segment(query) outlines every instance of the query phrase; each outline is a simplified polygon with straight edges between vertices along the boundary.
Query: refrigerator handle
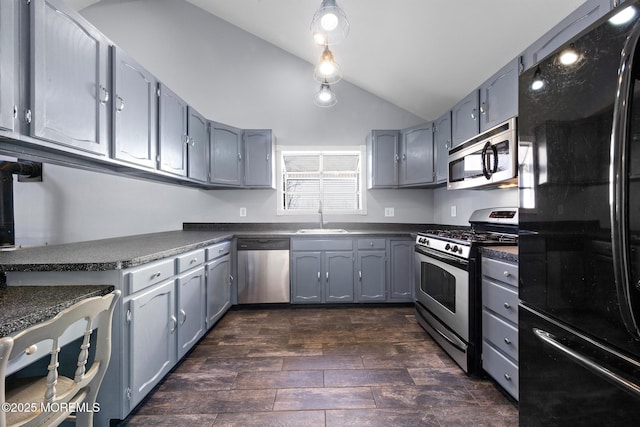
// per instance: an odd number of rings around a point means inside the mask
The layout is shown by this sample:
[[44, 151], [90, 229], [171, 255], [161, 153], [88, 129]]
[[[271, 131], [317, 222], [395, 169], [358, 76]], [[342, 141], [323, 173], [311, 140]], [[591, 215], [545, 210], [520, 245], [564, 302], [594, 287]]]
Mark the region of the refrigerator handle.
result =
[[619, 387], [637, 397], [640, 397], [640, 386], [596, 363], [587, 357], [562, 344], [556, 340], [556, 337], [550, 333], [537, 328], [532, 328], [534, 335], [544, 343], [552, 347], [567, 357], [572, 361], [580, 365], [611, 383]]
[[610, 148], [609, 188], [612, 252], [616, 291], [622, 319], [626, 328], [635, 339], [640, 339], [640, 331], [634, 312], [631, 300], [630, 262], [628, 236], [628, 209], [629, 203], [628, 178], [628, 132], [630, 109], [633, 93], [633, 77], [632, 68], [640, 37], [640, 24], [636, 24], [625, 43], [621, 56], [614, 111]]

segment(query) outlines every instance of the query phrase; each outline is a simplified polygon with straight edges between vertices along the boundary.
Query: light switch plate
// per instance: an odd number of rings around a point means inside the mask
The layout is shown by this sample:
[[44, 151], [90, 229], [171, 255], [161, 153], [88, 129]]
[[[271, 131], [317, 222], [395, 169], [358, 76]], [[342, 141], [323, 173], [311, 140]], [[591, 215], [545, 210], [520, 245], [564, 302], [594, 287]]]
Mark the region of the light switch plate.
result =
[[384, 211], [384, 216], [387, 217], [393, 217], [394, 215], [394, 208], [392, 207], [386, 207]]
[[247, 215], [247, 211], [246, 207], [241, 207], [239, 210], [239, 216], [242, 217], [246, 217]]
[[454, 204], [452, 207], [451, 205], [451, 217], [456, 217], [457, 215], [457, 208]]

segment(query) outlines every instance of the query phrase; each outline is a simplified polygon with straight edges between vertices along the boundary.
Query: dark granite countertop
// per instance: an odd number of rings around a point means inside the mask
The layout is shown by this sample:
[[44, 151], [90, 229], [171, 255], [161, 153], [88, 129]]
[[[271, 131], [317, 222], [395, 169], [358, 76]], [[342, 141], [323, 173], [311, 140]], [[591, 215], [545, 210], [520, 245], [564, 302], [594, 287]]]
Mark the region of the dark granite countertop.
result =
[[11, 286], [0, 288], [0, 337], [6, 336], [23, 329], [52, 318], [61, 311], [84, 299], [96, 296], [101, 296], [113, 291], [114, 287], [110, 285], [80, 285], [76, 286]]
[[187, 251], [207, 246], [233, 237], [233, 233], [216, 231], [180, 231], [174, 231], [139, 235], [66, 244], [27, 248], [10, 251], [0, 252], [0, 271], [8, 272], [13, 271], [102, 271], [129, 268], [157, 260], [177, 255]]
[[487, 255], [493, 258], [501, 259], [507, 261], [518, 263], [518, 246], [486, 246], [481, 248], [482, 253]]

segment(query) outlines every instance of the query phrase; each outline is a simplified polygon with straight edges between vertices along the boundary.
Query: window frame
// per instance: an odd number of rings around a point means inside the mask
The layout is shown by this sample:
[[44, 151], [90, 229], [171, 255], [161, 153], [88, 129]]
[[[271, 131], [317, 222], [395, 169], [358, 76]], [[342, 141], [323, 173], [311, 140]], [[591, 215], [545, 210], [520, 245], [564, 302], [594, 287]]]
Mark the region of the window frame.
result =
[[[360, 209], [354, 210], [349, 210], [323, 209], [325, 215], [367, 215], [366, 200], [366, 146], [362, 145], [356, 146], [332, 147], [320, 148], [316, 147], [276, 146], [276, 169], [277, 177], [276, 181], [277, 203], [277, 209], [276, 214], [285, 216], [298, 215], [302, 216], [311, 215], [318, 216], [318, 209], [284, 210], [284, 205], [283, 172], [283, 155], [287, 153], [291, 153], [304, 155], [317, 154], [329, 155], [334, 154], [359, 154], [360, 158], [359, 186], [360, 200]], [[320, 194], [323, 194], [323, 186], [321, 180], [320, 189]]]

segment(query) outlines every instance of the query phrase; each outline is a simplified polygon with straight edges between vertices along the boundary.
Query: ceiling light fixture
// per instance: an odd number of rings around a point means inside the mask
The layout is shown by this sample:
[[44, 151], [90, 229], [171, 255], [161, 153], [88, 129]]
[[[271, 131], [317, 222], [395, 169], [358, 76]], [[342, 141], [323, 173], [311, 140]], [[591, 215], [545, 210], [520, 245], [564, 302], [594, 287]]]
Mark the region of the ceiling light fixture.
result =
[[310, 28], [316, 43], [320, 45], [332, 45], [342, 42], [346, 37], [349, 31], [349, 23], [343, 10], [337, 4], [335, 0], [323, 0], [320, 7], [315, 13], [312, 20]]
[[314, 70], [314, 78], [318, 81], [327, 84], [333, 84], [338, 82], [341, 78], [341, 70], [339, 64], [337, 64], [331, 51], [326, 46], [321, 56], [320, 62]]
[[321, 84], [320, 90], [316, 93], [315, 100], [315, 105], [322, 107], [331, 107], [337, 104], [337, 99], [334, 93], [331, 89], [329, 84], [325, 82]]

